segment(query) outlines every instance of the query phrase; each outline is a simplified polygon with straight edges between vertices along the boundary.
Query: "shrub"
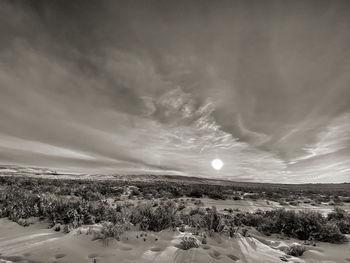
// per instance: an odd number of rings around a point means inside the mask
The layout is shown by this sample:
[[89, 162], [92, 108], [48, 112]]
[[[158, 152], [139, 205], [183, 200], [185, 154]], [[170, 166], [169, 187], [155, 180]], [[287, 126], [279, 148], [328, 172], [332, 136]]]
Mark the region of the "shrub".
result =
[[233, 209], [231, 208], [224, 208], [224, 212], [225, 211], [231, 214], [232, 212], [233, 214]]
[[212, 192], [210, 192], [207, 194], [209, 198], [217, 200], [224, 200], [226, 199], [224, 195], [222, 194], [224, 193], [214, 191]]
[[120, 239], [121, 234], [126, 230], [126, 228], [125, 224], [114, 224], [109, 222], [105, 222], [104, 224], [103, 222], [101, 233], [101, 238], [104, 240], [111, 238], [115, 239], [119, 241]]
[[69, 233], [71, 230], [70, 226], [68, 225], [64, 225], [63, 232], [65, 233]]
[[179, 247], [180, 248], [184, 250], [187, 250], [193, 248], [197, 248], [199, 247], [199, 243], [197, 239], [193, 237], [185, 237], [187, 236], [183, 237]]
[[204, 219], [205, 212], [204, 211], [204, 210], [197, 208], [198, 209], [193, 209], [187, 214], [181, 213], [180, 216], [181, 221], [185, 224], [192, 227], [198, 227], [196, 228], [206, 227], [206, 223]]
[[334, 211], [328, 214], [327, 219], [332, 222], [336, 224], [339, 229], [341, 233], [346, 234], [350, 234], [350, 215], [344, 210], [339, 208], [335, 208]]
[[204, 195], [203, 194], [202, 190], [201, 190], [197, 188], [195, 189], [193, 189], [188, 195], [188, 197], [200, 198]]
[[30, 225], [29, 221], [25, 219], [21, 218], [22, 219], [19, 219], [17, 223], [22, 226], [26, 227]]
[[287, 253], [289, 255], [297, 257], [302, 256], [303, 254], [306, 250], [305, 246], [295, 243], [293, 244], [288, 248]]
[[131, 218], [131, 223], [136, 224], [140, 224], [141, 231], [142, 230], [160, 231], [169, 227], [175, 226], [175, 223], [179, 221], [176, 215], [176, 203], [172, 201], [165, 202], [161, 202], [158, 206], [154, 207], [151, 205], [144, 205], [136, 207], [132, 213]]
[[204, 221], [208, 230], [212, 230], [215, 232], [221, 232], [224, 227], [224, 225], [222, 221], [221, 215], [217, 213], [216, 207], [212, 207], [204, 217]]
[[261, 223], [263, 219], [263, 215], [262, 211], [258, 211], [254, 213], [248, 213], [244, 214], [240, 213], [235, 216], [236, 225], [244, 224], [244, 225], [256, 227]]
[[196, 206], [202, 206], [205, 204], [200, 200], [195, 200], [194, 203]]
[[267, 235], [274, 234], [282, 234], [288, 237], [296, 238], [301, 240], [316, 239], [314, 240], [334, 243], [341, 243], [346, 241], [346, 237], [343, 235], [338, 226], [344, 219], [335, 219], [341, 215], [331, 215], [329, 221], [318, 212], [308, 211], [302, 211], [298, 212], [292, 211], [287, 211], [283, 209], [278, 210], [266, 211], [265, 212], [259, 211], [255, 213], [237, 214], [235, 218], [235, 223], [241, 223], [248, 226], [253, 226], [257, 228], [257, 230]]
[[346, 237], [341, 233], [338, 227], [335, 223], [331, 222], [328, 222], [324, 225], [322, 225], [320, 231], [316, 233], [313, 235], [316, 240], [325, 242], [334, 243], [343, 243], [347, 241]]
[[242, 231], [242, 235], [245, 237], [249, 236], [248, 235], [248, 229], [247, 228], [243, 228]]

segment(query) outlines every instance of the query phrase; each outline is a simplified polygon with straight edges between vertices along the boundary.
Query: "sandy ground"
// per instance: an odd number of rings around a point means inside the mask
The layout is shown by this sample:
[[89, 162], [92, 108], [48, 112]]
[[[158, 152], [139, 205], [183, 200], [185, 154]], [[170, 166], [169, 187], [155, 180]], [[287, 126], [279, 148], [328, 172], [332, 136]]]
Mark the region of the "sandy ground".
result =
[[[303, 203], [296, 206], [288, 205], [290, 204], [284, 205], [280, 205], [278, 202], [262, 200], [257, 200], [255, 201], [247, 199], [237, 200], [215, 200], [207, 198], [195, 198], [196, 200], [200, 200], [204, 203], [202, 207], [209, 207], [216, 206], [217, 210], [222, 212], [225, 208], [238, 209], [242, 212], [254, 212], [259, 209], [264, 211], [268, 210], [272, 210], [278, 208], [283, 208], [289, 210], [294, 210], [298, 211], [303, 210], [308, 210], [317, 211], [325, 215], [329, 213], [334, 210], [334, 206], [328, 205], [327, 203], [315, 206], [308, 204]], [[350, 203], [344, 203], [340, 208], [346, 211], [350, 212]]]
[[309, 247], [303, 256], [299, 258], [288, 256], [283, 252], [283, 248], [296, 241], [294, 240], [280, 240], [269, 237], [265, 237], [253, 231], [250, 237], [237, 236], [233, 238], [222, 236], [216, 236], [208, 238], [208, 244], [188, 250], [182, 250], [177, 247], [184, 233], [178, 231], [168, 230], [157, 233], [150, 232], [130, 231], [126, 232], [120, 241], [112, 241], [107, 245], [100, 240], [92, 240], [92, 235], [86, 234], [88, 228], [83, 228], [79, 231], [75, 231], [68, 234], [59, 233], [47, 228], [47, 224], [37, 223], [28, 227], [23, 227], [6, 219], [0, 219], [0, 263], [20, 262], [35, 263], [45, 262], [52, 263], [64, 262], [69, 263], [92, 262], [103, 263], [125, 263], [140, 262], [144, 263], [153, 262], [157, 263], [168, 262], [188, 263], [193, 262], [223, 262], [240, 262], [244, 263], [257, 262], [273, 263], [278, 262], [284, 262], [280, 259], [288, 260], [288, 262], [325, 263], [335, 263], [350, 262], [350, 244], [335, 245], [320, 243], [315, 247]]

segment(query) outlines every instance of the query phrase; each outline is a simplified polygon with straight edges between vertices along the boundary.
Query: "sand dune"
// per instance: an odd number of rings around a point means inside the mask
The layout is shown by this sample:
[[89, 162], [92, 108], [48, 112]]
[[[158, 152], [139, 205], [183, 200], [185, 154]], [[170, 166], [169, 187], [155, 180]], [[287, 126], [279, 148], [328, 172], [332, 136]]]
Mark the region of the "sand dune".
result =
[[300, 258], [289, 256], [283, 252], [283, 248], [294, 242], [293, 240], [279, 240], [271, 237], [267, 238], [255, 232], [249, 237], [245, 237], [239, 234], [233, 238], [217, 235], [208, 238], [208, 244], [188, 250], [183, 250], [177, 247], [182, 237], [190, 234], [171, 230], [167, 230], [157, 233], [153, 232], [129, 231], [123, 234], [121, 241], [111, 241], [107, 246], [100, 240], [92, 240], [92, 235], [88, 235], [86, 227], [68, 234], [59, 233], [47, 228], [46, 224], [39, 223], [25, 228], [5, 219], [0, 219], [0, 263], [9, 262], [22, 262], [37, 263], [41, 262], [56, 263], [88, 262], [109, 263], [134, 263], [138, 262], [147, 263], [153, 262], [157, 263], [168, 262], [182, 263], [203, 262], [216, 262], [227, 263], [231, 262], [250, 263], [258, 262], [271, 263], [287, 261], [297, 263], [314, 263], [318, 262], [329, 263], [349, 262], [347, 255], [350, 248], [348, 244], [340, 245], [322, 244], [316, 247], [309, 247], [307, 252]]

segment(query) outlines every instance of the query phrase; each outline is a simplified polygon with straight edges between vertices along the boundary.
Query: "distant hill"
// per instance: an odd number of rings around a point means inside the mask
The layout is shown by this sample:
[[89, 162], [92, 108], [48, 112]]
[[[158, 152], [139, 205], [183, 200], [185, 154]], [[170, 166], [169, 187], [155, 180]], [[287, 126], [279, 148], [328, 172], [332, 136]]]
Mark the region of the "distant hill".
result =
[[150, 174], [140, 175], [113, 175], [91, 174], [64, 172], [58, 172], [53, 169], [38, 167], [26, 167], [11, 165], [0, 165], [0, 176], [21, 176], [41, 178], [64, 179], [96, 180], [117, 180], [141, 182], [172, 182], [180, 184], [205, 184], [214, 185], [231, 186], [254, 189], [281, 189], [297, 191], [313, 190], [314, 189], [319, 191], [320, 189], [337, 191], [338, 190], [344, 190], [348, 189], [350, 193], [350, 183], [340, 183], [300, 184], [277, 184], [265, 183], [243, 182], [205, 178], [201, 178], [192, 176], [170, 175], [154, 175]]

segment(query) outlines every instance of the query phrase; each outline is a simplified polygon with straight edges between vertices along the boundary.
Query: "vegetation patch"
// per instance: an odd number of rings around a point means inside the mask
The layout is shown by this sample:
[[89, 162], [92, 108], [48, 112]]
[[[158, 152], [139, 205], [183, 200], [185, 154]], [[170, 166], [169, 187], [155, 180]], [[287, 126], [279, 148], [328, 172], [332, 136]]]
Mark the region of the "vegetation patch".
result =
[[[334, 243], [341, 243], [346, 241], [345, 234], [350, 234], [350, 216], [348, 212], [337, 207], [327, 217], [317, 212], [305, 210], [298, 212], [282, 209], [278, 209], [270, 211], [258, 211], [254, 213], [242, 213], [236, 210], [228, 209], [221, 214], [215, 207], [203, 208], [198, 199], [177, 199], [181, 197], [188, 196], [194, 197], [205, 196], [217, 199], [236, 199], [253, 198], [289, 202], [316, 202], [332, 200], [336, 204], [340, 204], [349, 193], [338, 191], [342, 194], [341, 199], [331, 190], [320, 193], [314, 189], [301, 191], [290, 191], [282, 198], [283, 193], [271, 188], [252, 189], [243, 187], [210, 185], [202, 184], [186, 184], [162, 182], [141, 182], [43, 179], [19, 177], [0, 177], [0, 183], [2, 190], [0, 194], [0, 217], [7, 217], [11, 220], [23, 226], [29, 225], [31, 216], [48, 220], [55, 231], [68, 232], [83, 225], [99, 224], [103, 227], [98, 231], [87, 231], [94, 235], [93, 239], [103, 240], [107, 244], [114, 240], [120, 240], [123, 233], [133, 227], [139, 227], [143, 231], [161, 231], [165, 229], [178, 229], [183, 232], [189, 231], [196, 235], [204, 233], [210, 236], [216, 233], [220, 233], [231, 237], [235, 236], [240, 228], [243, 235], [248, 235], [248, 231], [240, 226], [250, 226], [267, 235], [276, 234], [301, 240], [320, 241]], [[187, 249], [199, 246], [198, 240], [187, 237], [182, 242], [182, 248]], [[201, 238], [203, 245], [207, 243], [206, 237]], [[187, 202], [192, 202], [190, 208]], [[146, 241], [147, 237], [141, 237]]]

